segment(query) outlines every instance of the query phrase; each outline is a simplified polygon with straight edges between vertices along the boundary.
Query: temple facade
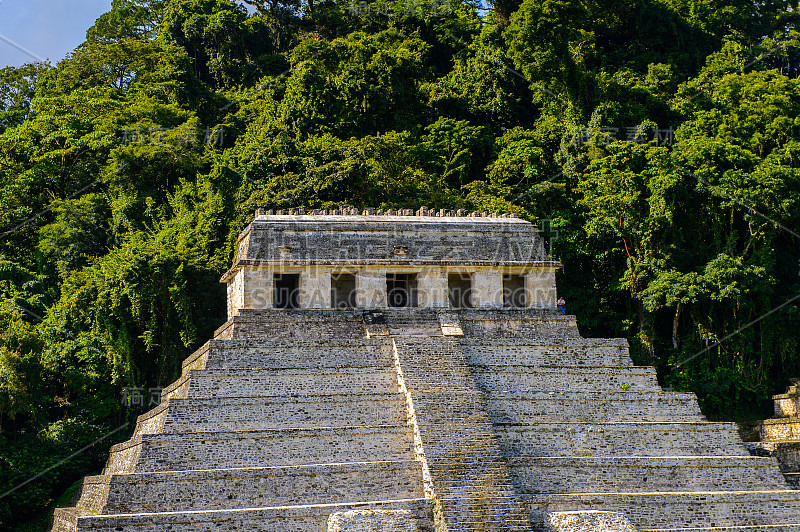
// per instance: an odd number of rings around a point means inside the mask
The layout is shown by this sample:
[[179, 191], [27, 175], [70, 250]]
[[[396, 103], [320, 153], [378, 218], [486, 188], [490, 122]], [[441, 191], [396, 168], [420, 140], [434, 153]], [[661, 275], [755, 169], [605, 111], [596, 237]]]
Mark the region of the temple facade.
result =
[[547, 258], [543, 241], [534, 225], [517, 218], [459, 211], [429, 211], [423, 208], [412, 215], [370, 210], [362, 213], [294, 210], [277, 212], [259, 210], [252, 224], [239, 237], [233, 266], [221, 280], [227, 284], [229, 317], [241, 309], [293, 308], [513, 308], [555, 309], [555, 271], [562, 265]]

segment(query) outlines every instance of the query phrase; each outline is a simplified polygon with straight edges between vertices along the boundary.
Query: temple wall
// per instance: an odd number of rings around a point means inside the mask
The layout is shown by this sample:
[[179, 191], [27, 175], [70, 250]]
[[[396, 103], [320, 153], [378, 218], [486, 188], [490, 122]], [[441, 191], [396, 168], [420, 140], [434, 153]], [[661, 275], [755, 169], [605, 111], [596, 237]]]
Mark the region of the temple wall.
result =
[[[461, 306], [496, 308], [513, 305], [540, 308], [554, 308], [556, 297], [554, 271], [562, 266], [547, 257], [543, 240], [534, 224], [509, 216], [454, 213], [449, 211], [436, 212], [423, 209], [416, 215], [366, 210], [363, 216], [349, 210], [345, 214], [319, 215], [328, 211], [294, 210], [289, 214], [260, 213], [239, 237], [233, 266], [221, 279], [228, 284], [228, 316], [235, 316], [239, 309], [266, 309], [275, 307], [275, 274], [299, 274], [297, 307], [312, 309], [332, 308], [331, 275], [345, 271], [356, 276], [356, 307], [361, 308], [384, 308], [397, 306], [387, 298], [387, 274], [410, 274], [409, 289], [411, 306], [427, 308], [444, 308], [450, 306], [449, 274], [460, 274], [471, 283], [467, 300], [461, 299]], [[521, 276], [522, 280], [510, 279], [505, 291], [518, 294], [513, 299], [503, 293], [505, 275]], [[454, 293], [466, 293], [463, 286]], [[519, 289], [525, 290], [524, 296], [519, 296]]]
[[[450, 307], [448, 279], [450, 273], [460, 273], [471, 277], [471, 306], [478, 308], [490, 309], [504, 307], [504, 295], [503, 276], [507, 273], [524, 276], [525, 282], [525, 300], [527, 307], [547, 309], [554, 309], [556, 300], [555, 267], [537, 268], [532, 271], [505, 271], [491, 268], [453, 269], [443, 266], [420, 269], [381, 267], [352, 270], [356, 277], [356, 303], [358, 308], [385, 308], [390, 306], [387, 297], [387, 273], [416, 273], [417, 306], [424, 308]], [[303, 267], [257, 266], [243, 265], [227, 280], [227, 305], [229, 318], [237, 314], [238, 309], [269, 309], [274, 307], [274, 277], [276, 273], [286, 273], [299, 274], [299, 307], [315, 309], [332, 308], [331, 291], [331, 277], [342, 270], [334, 266], [316, 265]]]
[[430, 269], [419, 273], [417, 279], [417, 286], [419, 293], [418, 303], [420, 307], [449, 307], [448, 286], [447, 272], [440, 270]]

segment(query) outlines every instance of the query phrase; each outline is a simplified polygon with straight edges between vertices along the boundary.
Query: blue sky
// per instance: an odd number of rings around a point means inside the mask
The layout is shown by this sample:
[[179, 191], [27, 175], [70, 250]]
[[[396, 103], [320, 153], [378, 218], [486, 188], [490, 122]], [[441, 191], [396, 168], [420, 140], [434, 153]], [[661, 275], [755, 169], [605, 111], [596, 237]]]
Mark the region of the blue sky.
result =
[[[48, 59], [54, 64], [84, 41], [86, 31], [100, 15], [110, 10], [111, 0], [0, 0], [0, 68], [9, 65], [18, 66], [27, 62], [35, 61], [39, 58]], [[21, 51], [18, 47], [26, 49], [29, 53]]]

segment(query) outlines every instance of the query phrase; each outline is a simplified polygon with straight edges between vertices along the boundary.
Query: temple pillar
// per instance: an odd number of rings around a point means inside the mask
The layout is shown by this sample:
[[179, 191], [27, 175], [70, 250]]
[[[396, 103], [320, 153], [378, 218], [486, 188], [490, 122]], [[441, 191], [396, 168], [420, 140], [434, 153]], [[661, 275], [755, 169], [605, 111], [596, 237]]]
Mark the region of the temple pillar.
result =
[[358, 307], [365, 308], [383, 308], [387, 306], [387, 299], [386, 286], [387, 288], [386, 273], [384, 270], [367, 270], [358, 272], [356, 279], [356, 298]]
[[529, 304], [530, 307], [541, 308], [555, 308], [557, 297], [555, 278], [555, 274], [556, 268], [536, 268], [526, 275], [526, 286]]
[[259, 309], [272, 308], [273, 304], [273, 273], [271, 269], [244, 265], [239, 272], [242, 276], [241, 288], [243, 292], [241, 300], [242, 305], [238, 308], [253, 309]]
[[302, 272], [300, 280], [300, 308], [330, 308], [331, 304], [331, 270], [326, 268], [311, 267]]
[[442, 270], [426, 270], [417, 274], [418, 306], [427, 308], [434, 307], [449, 307], [448, 286], [448, 280], [446, 272]]
[[476, 307], [503, 307], [503, 274], [499, 271], [476, 271], [472, 276], [472, 304]]

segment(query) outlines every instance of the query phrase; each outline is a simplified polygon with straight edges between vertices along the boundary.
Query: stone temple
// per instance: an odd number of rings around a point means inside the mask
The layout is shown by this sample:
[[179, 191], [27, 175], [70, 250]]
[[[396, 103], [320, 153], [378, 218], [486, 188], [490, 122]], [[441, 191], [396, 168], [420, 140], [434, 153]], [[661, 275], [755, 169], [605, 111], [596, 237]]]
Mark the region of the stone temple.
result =
[[260, 211], [240, 236], [233, 266], [221, 280], [227, 284], [228, 320], [210, 341], [186, 359], [180, 379], [163, 391], [161, 405], [140, 417], [131, 440], [113, 447], [103, 474], [86, 478], [74, 507], [56, 510], [53, 531], [151, 532], [174, 531], [364, 532], [527, 531], [703, 531], [800, 532], [800, 492], [789, 489], [774, 458], [750, 456], [732, 424], [707, 422], [693, 394], [666, 392], [659, 387], [654, 368], [632, 366], [626, 340], [581, 338], [574, 317], [556, 310], [555, 272], [561, 265], [548, 259], [536, 227], [515, 217], [422, 209], [418, 211]]

